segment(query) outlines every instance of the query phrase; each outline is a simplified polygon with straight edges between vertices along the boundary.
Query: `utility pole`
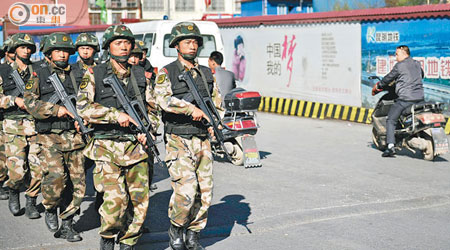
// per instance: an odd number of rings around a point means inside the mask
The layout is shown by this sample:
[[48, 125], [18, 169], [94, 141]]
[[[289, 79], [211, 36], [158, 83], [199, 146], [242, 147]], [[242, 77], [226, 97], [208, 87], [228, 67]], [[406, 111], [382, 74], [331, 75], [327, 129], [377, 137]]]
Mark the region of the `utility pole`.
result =
[[166, 4], [167, 8], [166, 15], [168, 18], [168, 20], [172, 19], [170, 17], [170, 1], [172, 0], [166, 0]]

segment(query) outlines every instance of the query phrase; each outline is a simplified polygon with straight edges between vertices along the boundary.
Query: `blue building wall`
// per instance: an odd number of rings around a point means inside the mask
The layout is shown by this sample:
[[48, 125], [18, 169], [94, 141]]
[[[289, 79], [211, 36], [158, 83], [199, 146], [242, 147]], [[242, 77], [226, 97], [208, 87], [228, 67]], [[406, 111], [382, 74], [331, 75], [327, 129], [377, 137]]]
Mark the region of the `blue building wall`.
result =
[[303, 13], [314, 12], [324, 12], [333, 11], [336, 5], [343, 6], [346, 4], [352, 9], [357, 9], [363, 7], [378, 8], [385, 7], [385, 0], [315, 0], [303, 0], [302, 6], [298, 6], [300, 1], [266, 0], [268, 1], [260, 0], [254, 0], [256, 1], [242, 2], [241, 5], [241, 14], [243, 17], [248, 16], [259, 16], [264, 15], [264, 3], [266, 3], [267, 15], [277, 15], [278, 9], [278, 5], [284, 5], [288, 7], [287, 14]]
[[326, 12], [335, 10], [333, 9], [336, 4], [338, 4], [343, 7], [345, 3], [346, 4], [352, 9], [357, 9], [363, 6], [369, 7], [372, 8], [381, 8], [386, 6], [384, 0], [323, 0], [317, 1], [313, 1], [313, 4], [314, 12]]
[[295, 1], [289, 0], [285, 1], [281, 0], [266, 0], [268, 1], [260, 0], [254, 0], [256, 1], [242, 2], [241, 5], [241, 14], [243, 17], [248, 16], [259, 16], [264, 15], [264, 3], [266, 2], [267, 15], [278, 15], [278, 5], [285, 5], [287, 8], [287, 14], [303, 13], [312, 12], [313, 0], [304, 0], [302, 6], [299, 6], [299, 1]]

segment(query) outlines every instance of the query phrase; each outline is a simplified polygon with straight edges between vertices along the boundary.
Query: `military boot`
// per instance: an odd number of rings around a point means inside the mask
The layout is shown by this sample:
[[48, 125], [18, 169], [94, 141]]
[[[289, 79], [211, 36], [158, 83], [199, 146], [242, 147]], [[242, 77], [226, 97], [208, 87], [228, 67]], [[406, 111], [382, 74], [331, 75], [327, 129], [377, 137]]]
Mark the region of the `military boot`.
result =
[[9, 198], [8, 191], [6, 187], [3, 187], [3, 185], [4, 181], [0, 181], [0, 200], [8, 200]]
[[73, 216], [71, 216], [67, 218], [62, 220], [62, 223], [60, 227], [56, 233], [54, 235], [55, 238], [60, 238], [65, 239], [70, 242], [74, 242], [81, 241], [82, 239], [78, 232], [76, 232], [73, 228]]
[[136, 248], [133, 246], [122, 243], [120, 243], [120, 250], [133, 250]]
[[100, 242], [100, 250], [114, 250], [114, 238], [105, 238], [101, 237]]
[[50, 232], [56, 232], [58, 229], [58, 220], [56, 207], [45, 211], [45, 221], [48, 228]]
[[41, 217], [40, 214], [37, 209], [36, 205], [36, 201], [37, 197], [29, 197], [27, 194], [26, 197], [25, 195], [26, 199], [25, 215], [30, 219], [36, 219]]
[[9, 201], [8, 206], [9, 204], [9, 209], [14, 216], [18, 216], [20, 212], [20, 205], [19, 194], [19, 190], [15, 189], [10, 189], [9, 196]]
[[185, 244], [184, 246], [183, 236], [184, 228], [180, 227], [177, 227], [172, 224], [171, 224], [168, 232], [170, 240], [169, 243], [169, 247], [174, 250], [185, 250]]
[[185, 244], [188, 250], [204, 250], [204, 248], [200, 245], [199, 240], [199, 232], [196, 232], [188, 229], [186, 233], [186, 239]]

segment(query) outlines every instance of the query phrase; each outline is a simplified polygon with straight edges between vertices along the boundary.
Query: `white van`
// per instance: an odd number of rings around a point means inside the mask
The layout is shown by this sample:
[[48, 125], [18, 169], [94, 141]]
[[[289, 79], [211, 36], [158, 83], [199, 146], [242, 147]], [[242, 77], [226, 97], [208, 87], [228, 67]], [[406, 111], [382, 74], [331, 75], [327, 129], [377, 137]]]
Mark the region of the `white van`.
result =
[[[159, 20], [157, 21], [152, 21], [136, 23], [126, 24], [132, 31], [136, 39], [143, 41], [149, 49], [147, 56], [153, 67], [157, 67], [158, 70], [177, 59], [177, 51], [173, 48], [169, 48], [169, 42], [171, 30], [174, 25], [181, 21], [163, 20]], [[201, 65], [208, 66], [208, 59], [211, 52], [218, 51], [225, 55], [224, 48], [222, 39], [217, 24], [209, 21], [192, 21], [198, 26], [203, 38], [203, 46], [199, 48], [198, 58]], [[225, 65], [225, 59], [223, 65]]]

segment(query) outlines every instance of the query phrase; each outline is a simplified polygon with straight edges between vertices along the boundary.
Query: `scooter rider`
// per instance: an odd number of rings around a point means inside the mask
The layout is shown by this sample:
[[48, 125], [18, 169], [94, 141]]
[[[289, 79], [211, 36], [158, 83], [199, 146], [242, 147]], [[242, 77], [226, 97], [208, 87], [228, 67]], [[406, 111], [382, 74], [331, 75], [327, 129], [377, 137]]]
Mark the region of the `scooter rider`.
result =
[[405, 45], [401, 45], [396, 48], [396, 57], [397, 63], [389, 73], [379, 82], [373, 87], [372, 96], [380, 92], [392, 82], [395, 81], [395, 92], [398, 97], [395, 102], [391, 107], [388, 114], [387, 122], [387, 142], [388, 148], [382, 153], [382, 157], [392, 157], [396, 153], [394, 148], [395, 140], [395, 130], [398, 118], [399, 118], [403, 111], [415, 104], [424, 100], [424, 93], [422, 79], [424, 75], [423, 71], [419, 62], [411, 58], [409, 48]]

